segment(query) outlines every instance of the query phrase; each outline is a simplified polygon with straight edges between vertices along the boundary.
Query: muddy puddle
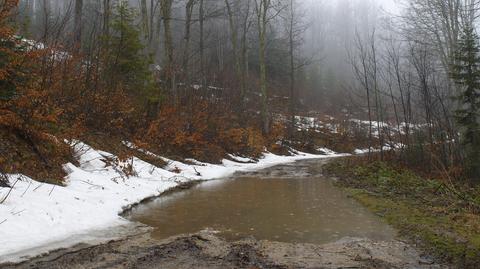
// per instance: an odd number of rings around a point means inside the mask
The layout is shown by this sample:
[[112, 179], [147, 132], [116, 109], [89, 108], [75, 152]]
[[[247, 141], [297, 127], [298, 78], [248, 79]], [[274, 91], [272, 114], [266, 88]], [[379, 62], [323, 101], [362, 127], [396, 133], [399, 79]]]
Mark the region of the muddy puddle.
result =
[[324, 177], [321, 170], [324, 160], [310, 160], [271, 168], [258, 172], [239, 174], [229, 179], [218, 180], [202, 183], [190, 189], [170, 194], [137, 207], [128, 214], [129, 219], [154, 227], [152, 236], [158, 240], [181, 234], [194, 233], [204, 229], [212, 229], [228, 240], [236, 240], [250, 236], [260, 240], [267, 240], [291, 243], [307, 243], [322, 244], [336, 241], [344, 237], [357, 237], [375, 240], [392, 240], [395, 236], [395, 231], [376, 216], [367, 210], [334, 185], [333, 180]]

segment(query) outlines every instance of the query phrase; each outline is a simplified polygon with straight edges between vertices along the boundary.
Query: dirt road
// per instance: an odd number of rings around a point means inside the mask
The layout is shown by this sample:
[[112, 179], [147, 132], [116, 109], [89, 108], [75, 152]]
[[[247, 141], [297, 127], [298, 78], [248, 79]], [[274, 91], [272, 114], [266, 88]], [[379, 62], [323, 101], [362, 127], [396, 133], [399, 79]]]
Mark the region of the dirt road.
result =
[[398, 241], [384, 242], [376, 242], [366, 239], [345, 238], [337, 242], [323, 245], [301, 244], [293, 244], [265, 241], [258, 241], [252, 238], [230, 243], [218, 237], [212, 231], [203, 231], [196, 234], [179, 236], [161, 241], [154, 240], [146, 233], [133, 237], [94, 246], [79, 246], [69, 249], [56, 251], [42, 257], [38, 257], [17, 265], [5, 265], [1, 268], [43, 268], [47, 269], [60, 268], [156, 268], [168, 269], [199, 268], [301, 268], [447, 268], [420, 257], [415, 250], [406, 244]]

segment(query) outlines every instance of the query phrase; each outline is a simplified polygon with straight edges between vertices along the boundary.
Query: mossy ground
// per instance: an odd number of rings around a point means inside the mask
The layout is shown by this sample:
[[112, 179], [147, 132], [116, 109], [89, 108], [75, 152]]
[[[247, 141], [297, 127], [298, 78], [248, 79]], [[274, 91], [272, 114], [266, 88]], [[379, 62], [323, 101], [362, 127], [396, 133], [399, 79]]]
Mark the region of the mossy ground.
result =
[[390, 224], [398, 229], [400, 236], [409, 240], [421, 247], [425, 252], [434, 256], [459, 268], [480, 268], [480, 188], [443, 181], [423, 179], [406, 169], [398, 168], [383, 162], [368, 162], [352, 158], [347, 158], [330, 163], [326, 168], [326, 172], [339, 177], [338, 184], [349, 191], [353, 197], [375, 213], [385, 218]]

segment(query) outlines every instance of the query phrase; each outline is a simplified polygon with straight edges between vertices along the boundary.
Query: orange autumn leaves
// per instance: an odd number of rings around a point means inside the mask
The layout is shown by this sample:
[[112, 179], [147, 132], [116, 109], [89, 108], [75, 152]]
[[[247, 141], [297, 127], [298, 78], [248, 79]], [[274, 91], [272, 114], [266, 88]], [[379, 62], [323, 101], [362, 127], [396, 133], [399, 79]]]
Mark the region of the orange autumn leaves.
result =
[[55, 183], [61, 183], [64, 175], [62, 165], [67, 162], [75, 162], [70, 147], [63, 141], [75, 139], [95, 140], [100, 148], [109, 142], [115, 141], [115, 146], [103, 149], [113, 153], [125, 160], [130, 157], [130, 152], [122, 154], [122, 141], [133, 141], [137, 145], [163, 156], [175, 159], [193, 158], [203, 161], [215, 163], [220, 161], [229, 154], [252, 157], [258, 157], [267, 148], [273, 150], [279, 147], [278, 141], [283, 139], [285, 127], [280, 124], [275, 125], [269, 136], [262, 135], [259, 115], [240, 115], [232, 109], [232, 104], [227, 100], [221, 100], [202, 95], [197, 96], [192, 92], [189, 97], [177, 104], [160, 83], [155, 84], [155, 93], [160, 92], [167, 97], [154, 101], [155, 109], [151, 110], [150, 103], [139, 97], [142, 93], [142, 89], [135, 89], [121, 83], [111, 84], [105, 72], [108, 61], [103, 58], [101, 52], [108, 48], [99, 48], [99, 56], [90, 58], [80, 53], [67, 53], [64, 48], [45, 45], [38, 48], [16, 37], [8, 16], [18, 1], [6, 1], [0, 12], [0, 86], [7, 85], [9, 90], [0, 93], [0, 172], [15, 173], [22, 173], [37, 179], [43, 179]]
[[235, 118], [234, 113], [229, 113], [227, 109], [224, 105], [214, 105], [210, 104], [206, 101], [197, 101], [194, 106], [188, 108], [184, 106], [167, 106], [163, 108], [156, 119], [150, 123], [145, 138], [150, 146], [158, 151], [162, 151], [168, 155], [175, 157], [182, 156], [189, 156], [204, 161], [217, 162], [226, 156], [227, 153], [249, 156], [258, 156], [264, 150], [265, 140], [260, 131], [252, 126], [241, 127], [239, 119]]

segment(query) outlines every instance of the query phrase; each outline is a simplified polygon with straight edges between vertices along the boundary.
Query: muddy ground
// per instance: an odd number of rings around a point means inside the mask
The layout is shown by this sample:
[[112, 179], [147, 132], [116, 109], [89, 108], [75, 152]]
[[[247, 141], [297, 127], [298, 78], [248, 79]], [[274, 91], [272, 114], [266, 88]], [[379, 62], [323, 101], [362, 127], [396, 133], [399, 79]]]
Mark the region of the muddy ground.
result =
[[[201, 269], [232, 268], [243, 268], [247, 269], [260, 268], [410, 268], [426, 269], [435, 268], [448, 268], [448, 266], [434, 263], [431, 259], [422, 257], [412, 246], [400, 241], [373, 241], [369, 239], [344, 238], [339, 241], [322, 245], [282, 243], [248, 238], [234, 242], [228, 242], [218, 236], [212, 231], [206, 230], [195, 234], [175, 236], [164, 240], [157, 240], [150, 236], [151, 228], [140, 225], [134, 227], [138, 234], [105, 243], [89, 245], [83, 244], [71, 248], [58, 250], [17, 264], [0, 264], [0, 268], [30, 268], [52, 269], [59, 268], [79, 269], [96, 268], [147, 268], [176, 269], [197, 268]], [[321, 173], [322, 165], [312, 166], [307, 162], [302, 165], [297, 163], [293, 166], [281, 166], [259, 172], [253, 172], [248, 175], [267, 177], [271, 176], [280, 177], [284, 174], [288, 176], [292, 173], [297, 173], [299, 169], [315, 175]], [[188, 188], [192, 185], [186, 185], [181, 188]]]
[[228, 242], [218, 237], [212, 231], [203, 231], [196, 234], [178, 236], [160, 241], [151, 238], [148, 232], [128, 238], [94, 246], [80, 245], [74, 248], [56, 251], [44, 256], [35, 258], [19, 264], [0, 266], [4, 268], [43, 268], [47, 269], [60, 268], [160, 268], [164, 269], [203, 268], [314, 268], [447, 268], [419, 256], [418, 252], [408, 245], [400, 241], [382, 242], [376, 242], [366, 239], [345, 238], [337, 242], [322, 245], [281, 243], [268, 241], [258, 241], [252, 238], [248, 238], [235, 242]]

